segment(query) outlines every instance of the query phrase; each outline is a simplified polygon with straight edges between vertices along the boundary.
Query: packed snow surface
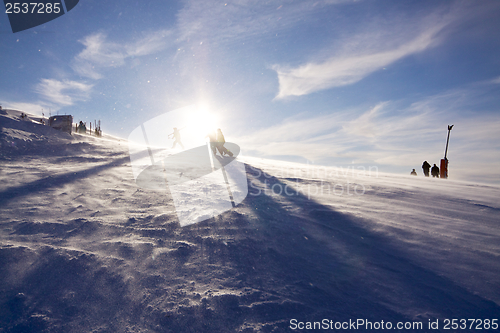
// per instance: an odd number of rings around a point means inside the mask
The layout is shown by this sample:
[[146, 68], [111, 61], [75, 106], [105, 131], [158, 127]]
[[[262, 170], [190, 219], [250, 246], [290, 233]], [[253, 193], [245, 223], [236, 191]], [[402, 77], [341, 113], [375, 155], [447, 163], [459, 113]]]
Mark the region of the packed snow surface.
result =
[[[375, 169], [341, 169], [241, 157], [246, 166], [250, 194], [242, 203], [223, 214], [185, 227], [180, 227], [169, 192], [142, 189], [134, 182], [126, 140], [109, 136], [97, 137], [62, 133], [43, 125], [35, 118], [22, 119], [15, 111], [0, 111], [0, 332], [273, 332], [316, 331], [306, 328], [319, 322], [333, 325], [360, 320], [393, 324], [391, 331], [451, 331], [445, 327], [446, 319], [469, 319], [463, 332], [485, 327], [487, 320], [500, 319], [500, 187], [480, 184], [382, 173]], [[396, 323], [416, 323], [423, 325], [412, 330], [396, 329]], [[438, 320], [438, 329], [429, 329], [429, 323]], [[360, 326], [359, 331], [371, 331], [370, 327]]]

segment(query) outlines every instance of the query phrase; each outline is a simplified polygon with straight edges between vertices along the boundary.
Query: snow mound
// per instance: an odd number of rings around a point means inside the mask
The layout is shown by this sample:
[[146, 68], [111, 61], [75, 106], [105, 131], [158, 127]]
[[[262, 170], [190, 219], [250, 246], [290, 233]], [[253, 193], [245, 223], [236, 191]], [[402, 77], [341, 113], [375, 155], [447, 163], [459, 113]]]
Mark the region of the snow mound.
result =
[[58, 131], [48, 126], [43, 125], [40, 121], [43, 118], [36, 118], [33, 116], [21, 117], [21, 112], [13, 110], [4, 110], [0, 117], [0, 144], [2, 152], [0, 156], [11, 156], [21, 154], [30, 154], [46, 155], [51, 152], [64, 145], [70, 143], [73, 139], [69, 134]]

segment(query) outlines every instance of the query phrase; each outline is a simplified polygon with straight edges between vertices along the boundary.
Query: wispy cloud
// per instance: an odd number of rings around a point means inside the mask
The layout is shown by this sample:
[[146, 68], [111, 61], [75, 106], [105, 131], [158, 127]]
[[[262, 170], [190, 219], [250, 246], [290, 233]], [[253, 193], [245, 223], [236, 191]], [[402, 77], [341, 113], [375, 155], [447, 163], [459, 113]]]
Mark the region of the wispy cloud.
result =
[[346, 149], [346, 142], [343, 140], [335, 141], [331, 139], [332, 133], [337, 133], [342, 130], [342, 125], [345, 121], [346, 114], [337, 113], [335, 114], [307, 118], [306, 115], [297, 116], [286, 119], [281, 123], [270, 127], [262, 129], [250, 135], [238, 138], [238, 142], [247, 150], [251, 150], [262, 156], [299, 156], [311, 160], [315, 160], [320, 157], [331, 156], [340, 150]]
[[53, 79], [42, 79], [40, 83], [35, 87], [35, 91], [42, 96], [42, 98], [59, 106], [66, 106], [73, 105], [75, 101], [85, 100], [89, 95], [93, 85], [85, 84], [85, 83], [68, 80], [61, 81]]
[[500, 84], [500, 76], [490, 81], [491, 83], [496, 84]]
[[441, 40], [440, 33], [455, 19], [453, 14], [437, 18], [433, 15], [421, 20], [418, 24], [411, 23], [393, 25], [399, 27], [397, 31], [393, 29], [372, 31], [372, 25], [367, 25], [367, 31], [358, 35], [345, 37], [342, 45], [337, 45], [335, 49], [337, 54], [324, 61], [311, 61], [297, 67], [290, 67], [282, 65], [274, 65], [273, 69], [278, 73], [279, 91], [277, 98], [306, 95], [316, 91], [356, 83], [368, 75], [405, 57], [425, 50], [439, 44]]
[[122, 43], [113, 42], [108, 40], [106, 35], [102, 33], [98, 33], [87, 36], [79, 41], [85, 46], [84, 50], [75, 57], [72, 67], [80, 75], [93, 79], [100, 79], [103, 75], [99, 72], [104, 68], [124, 66], [126, 58], [147, 55], [164, 49], [168, 44], [167, 36], [171, 35], [171, 31], [161, 30], [155, 32], [149, 33], [138, 39]]
[[342, 127], [345, 132], [362, 137], [373, 138], [380, 134], [381, 129], [373, 124], [375, 119], [380, 116], [380, 113], [388, 103], [384, 102], [379, 104], [366, 112], [359, 117], [355, 120], [345, 123]]
[[324, 0], [299, 2], [291, 0], [269, 1], [241, 0], [226, 2], [199, 0], [186, 1], [185, 7], [179, 12], [177, 27], [180, 41], [194, 40], [198, 42], [202, 40], [207, 40], [218, 43], [243, 39], [258, 35], [267, 35], [290, 27], [301, 21], [307, 19], [308, 15], [321, 10], [325, 6], [354, 2], [354, 0]]
[[126, 57], [139, 56], [143, 56], [155, 53], [160, 51], [172, 44], [172, 40], [168, 38], [172, 36], [172, 32], [169, 30], [160, 30], [148, 33], [147, 33], [142, 37], [125, 44], [124, 46]]
[[81, 53], [76, 56], [73, 68], [78, 74], [94, 79], [98, 79], [102, 76], [98, 73], [97, 69], [105, 67], [114, 67], [123, 65], [126, 56], [123, 51], [122, 46], [115, 43], [110, 42], [106, 40], [106, 36], [101, 33], [97, 33], [86, 37], [79, 41], [86, 47]]

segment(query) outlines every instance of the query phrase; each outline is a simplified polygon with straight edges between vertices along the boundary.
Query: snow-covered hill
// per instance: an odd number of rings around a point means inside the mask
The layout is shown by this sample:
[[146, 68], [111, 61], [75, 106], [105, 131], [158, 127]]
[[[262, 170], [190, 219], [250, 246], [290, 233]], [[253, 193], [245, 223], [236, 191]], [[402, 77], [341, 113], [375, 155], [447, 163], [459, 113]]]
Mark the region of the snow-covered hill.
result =
[[180, 228], [169, 192], [141, 189], [134, 183], [126, 141], [111, 137], [98, 138], [76, 134], [71, 136], [33, 122], [22, 120], [15, 113], [3, 112], [0, 116], [0, 332], [272, 332], [315, 331], [306, 327], [341, 330], [357, 322], [359, 331], [382, 331], [391, 323], [391, 331], [452, 332], [452, 319], [458, 319], [459, 331], [491, 330], [500, 317], [500, 187], [381, 173], [376, 170], [338, 169], [241, 157], [246, 164], [250, 192], [244, 202], [221, 216]]

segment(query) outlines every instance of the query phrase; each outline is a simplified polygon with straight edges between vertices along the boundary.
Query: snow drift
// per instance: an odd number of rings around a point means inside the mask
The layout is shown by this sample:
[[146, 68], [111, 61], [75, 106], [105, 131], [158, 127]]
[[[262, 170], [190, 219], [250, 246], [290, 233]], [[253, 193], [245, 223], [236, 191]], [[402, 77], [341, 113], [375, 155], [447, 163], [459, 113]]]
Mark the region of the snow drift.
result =
[[[1, 167], [0, 206], [0, 332], [290, 332], [315, 322], [343, 323], [358, 320], [391, 323], [394, 331], [409, 331], [396, 328], [397, 323], [422, 323], [421, 331], [446, 331], [446, 319], [481, 319], [482, 327], [500, 316], [500, 248], [499, 187], [460, 182], [380, 173], [367, 174], [346, 170], [245, 158], [249, 195], [240, 205], [216, 217], [185, 227], [180, 227], [169, 192], [146, 190], [135, 185], [126, 141], [106, 135], [100, 139], [79, 134], [69, 135], [18, 117], [14, 112], [0, 114]], [[428, 324], [438, 320], [438, 330], [430, 330]]]

